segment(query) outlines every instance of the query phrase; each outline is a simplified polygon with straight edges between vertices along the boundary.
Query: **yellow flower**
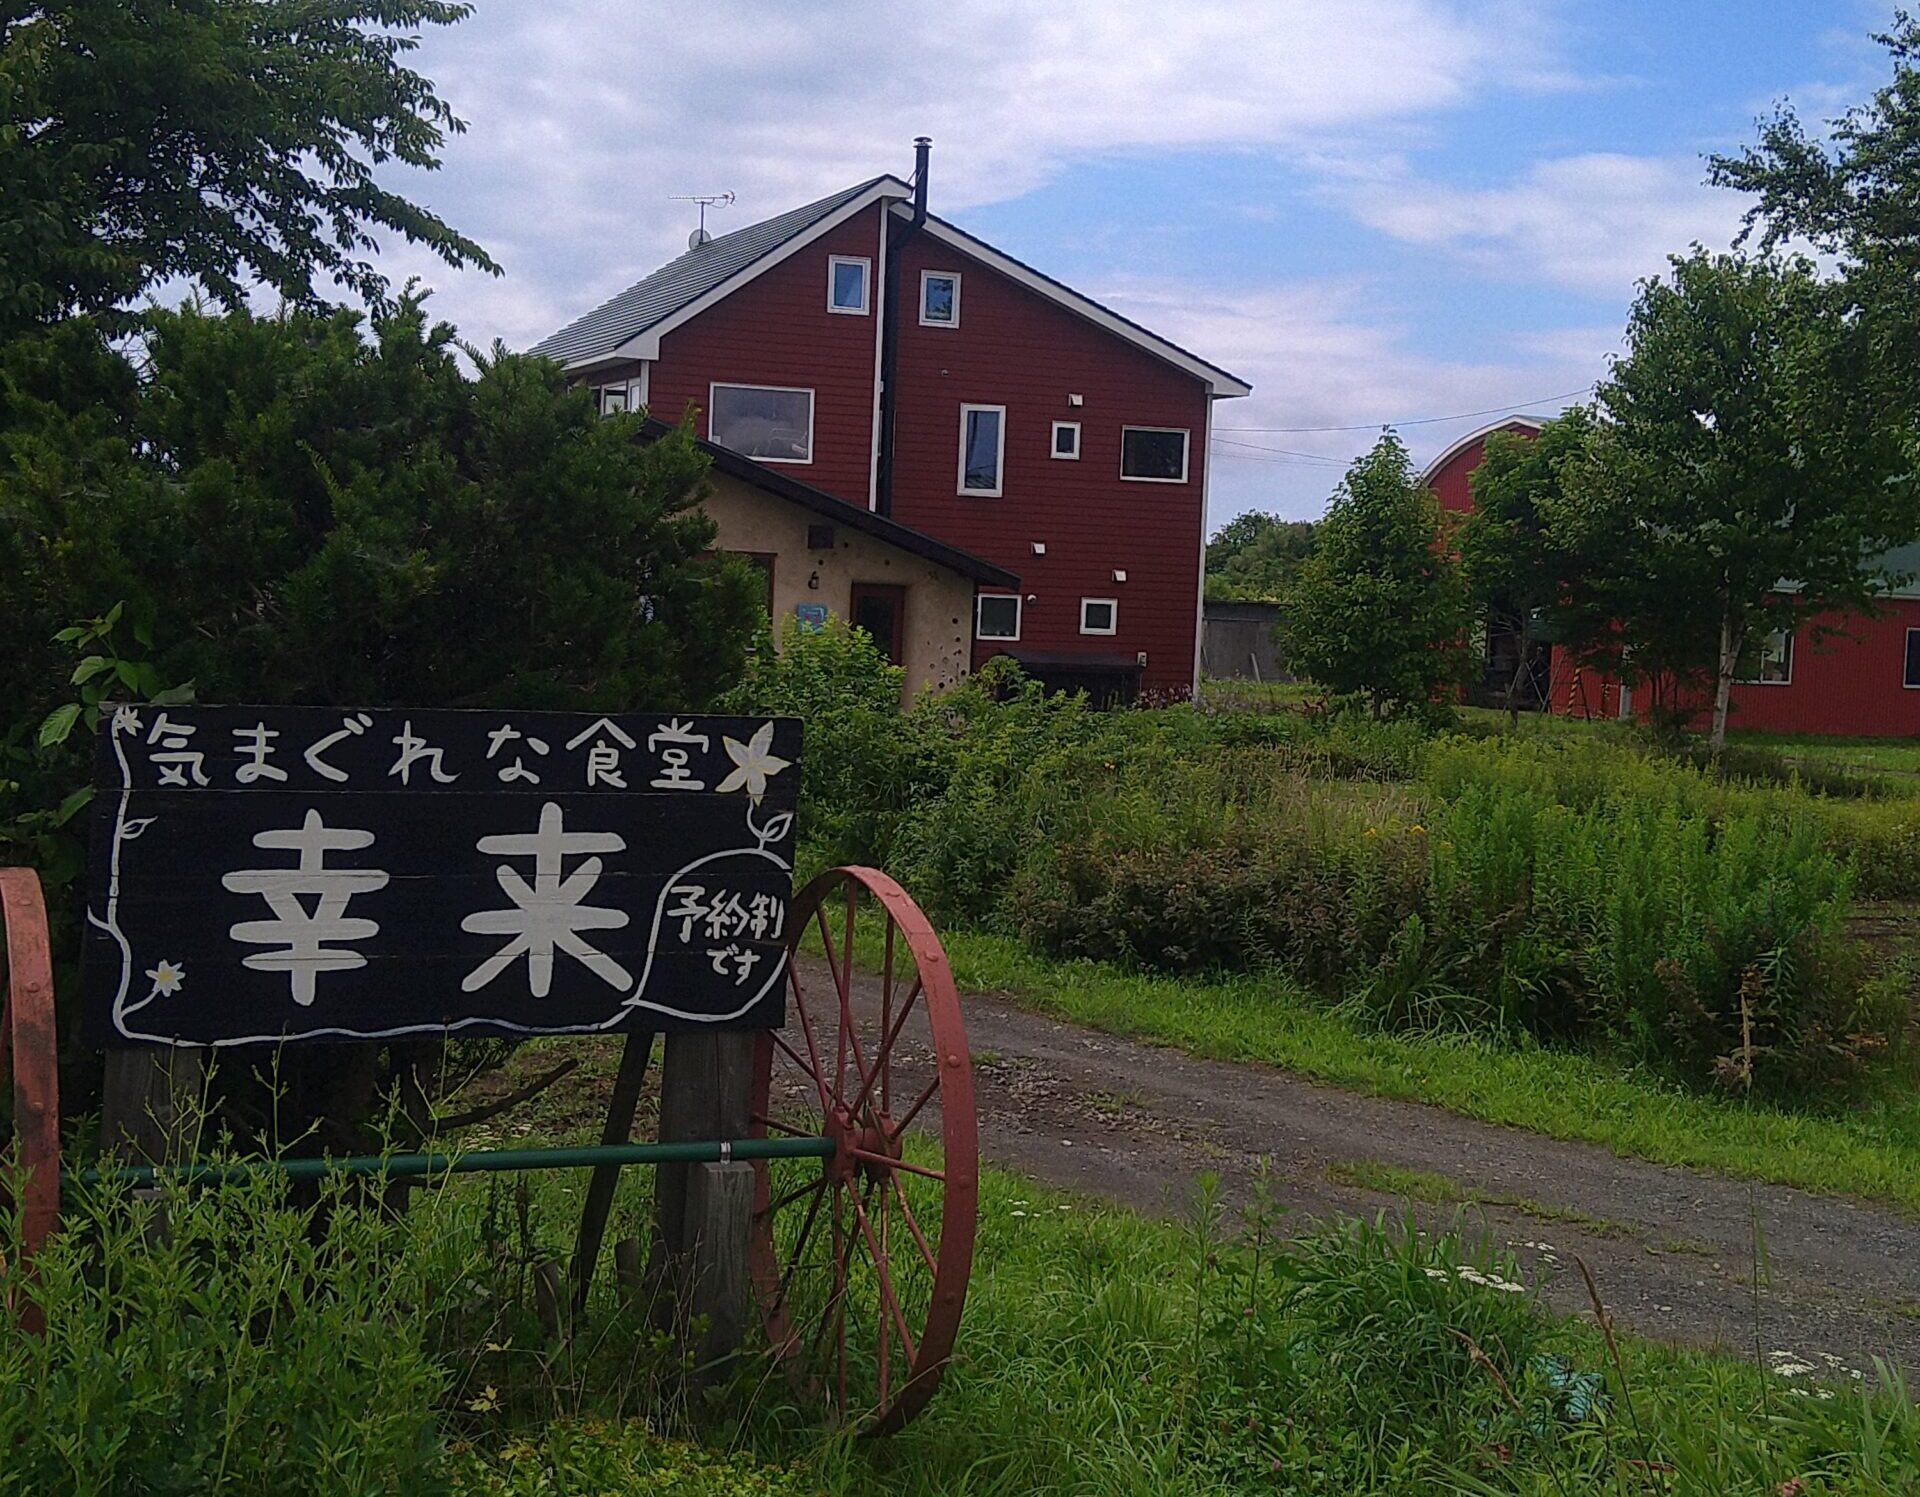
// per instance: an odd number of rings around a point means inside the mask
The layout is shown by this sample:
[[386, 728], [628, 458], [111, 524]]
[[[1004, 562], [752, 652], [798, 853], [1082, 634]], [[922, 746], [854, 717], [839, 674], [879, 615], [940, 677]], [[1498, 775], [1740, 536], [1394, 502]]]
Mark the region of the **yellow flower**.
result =
[[477, 1413], [485, 1413], [497, 1410], [501, 1406], [497, 1388], [487, 1384], [476, 1398], [469, 1400], [466, 1406], [470, 1411]]
[[1368, 837], [1374, 837], [1378, 835], [1378, 829], [1373, 826], [1368, 826], [1365, 830], [1364, 835]]
[[1425, 829], [1423, 825], [1416, 823], [1409, 828], [1411, 833], [1419, 835], [1425, 835]]

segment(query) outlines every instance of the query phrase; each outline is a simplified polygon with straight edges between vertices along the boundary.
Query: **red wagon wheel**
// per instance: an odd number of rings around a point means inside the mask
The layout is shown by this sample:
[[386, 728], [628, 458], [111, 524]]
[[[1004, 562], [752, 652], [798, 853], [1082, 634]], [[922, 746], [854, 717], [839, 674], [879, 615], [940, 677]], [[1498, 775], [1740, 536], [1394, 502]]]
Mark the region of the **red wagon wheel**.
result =
[[[790, 1005], [784, 1029], [759, 1036], [752, 1099], [754, 1136], [827, 1136], [837, 1145], [832, 1158], [759, 1161], [749, 1264], [770, 1343], [806, 1397], [869, 1434], [891, 1433], [909, 1421], [930, 1399], [953, 1346], [968, 1285], [976, 1221], [978, 1149], [971, 1069], [957, 991], [942, 947], [924, 914], [894, 880], [871, 868], [846, 867], [823, 873], [794, 899], [789, 930]], [[864, 974], [853, 971], [856, 918], [878, 967]]]
[[[0, 1025], [0, 1077], [5, 1074], [9, 1047], [11, 1059], [14, 1168], [0, 1184], [0, 1193], [18, 1204], [22, 1250], [29, 1261], [55, 1228], [59, 1203], [59, 1117], [51, 949], [44, 897], [37, 874], [25, 868], [0, 868], [0, 926], [4, 926], [6, 987]], [[8, 1303], [3, 1307], [31, 1331], [41, 1328], [37, 1305]]]

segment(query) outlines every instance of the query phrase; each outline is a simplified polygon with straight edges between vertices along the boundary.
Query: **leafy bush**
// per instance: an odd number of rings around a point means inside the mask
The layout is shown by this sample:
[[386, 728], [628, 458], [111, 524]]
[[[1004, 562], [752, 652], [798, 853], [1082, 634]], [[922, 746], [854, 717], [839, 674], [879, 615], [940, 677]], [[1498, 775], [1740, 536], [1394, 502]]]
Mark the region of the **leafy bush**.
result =
[[318, 1213], [292, 1207], [283, 1177], [263, 1177], [243, 1185], [166, 1192], [158, 1203], [94, 1194], [70, 1201], [61, 1232], [37, 1255], [32, 1277], [22, 1271], [16, 1223], [7, 1222], [0, 1299], [37, 1303], [48, 1327], [41, 1337], [0, 1329], [0, 1492], [289, 1493], [431, 1492], [441, 1489], [435, 1407], [450, 1379], [428, 1350], [426, 1325], [431, 1308], [463, 1278], [458, 1247], [410, 1231], [405, 1220], [347, 1205], [348, 1183], [336, 1179]]

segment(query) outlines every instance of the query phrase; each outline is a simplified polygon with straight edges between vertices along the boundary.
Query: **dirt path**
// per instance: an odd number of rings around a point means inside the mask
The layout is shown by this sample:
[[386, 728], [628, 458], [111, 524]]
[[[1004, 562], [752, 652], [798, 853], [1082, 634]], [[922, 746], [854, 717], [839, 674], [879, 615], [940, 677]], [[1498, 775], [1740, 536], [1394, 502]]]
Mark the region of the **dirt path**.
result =
[[1831, 1356], [1864, 1370], [1878, 1354], [1920, 1373], [1920, 1224], [1875, 1206], [1618, 1157], [1604, 1149], [1464, 1119], [1436, 1107], [1357, 1096], [1276, 1069], [1206, 1060], [1074, 1027], [1024, 1010], [1006, 994], [968, 994], [963, 1002], [975, 1071], [985, 1160], [1153, 1213], [1178, 1212], [1202, 1170], [1219, 1174], [1229, 1199], [1244, 1198], [1258, 1161], [1266, 1156], [1277, 1201], [1309, 1219], [1399, 1209], [1392, 1171], [1419, 1171], [1415, 1193], [1441, 1197], [1444, 1182], [1456, 1204], [1418, 1204], [1423, 1220], [1445, 1224], [1460, 1210], [1534, 1270], [1551, 1272], [1550, 1300], [1568, 1312], [1588, 1309], [1573, 1255], [1589, 1263], [1618, 1322], [1647, 1335], [1754, 1352], [1757, 1315], [1750, 1275], [1756, 1214], [1771, 1266], [1757, 1309], [1760, 1349], [1817, 1364]]

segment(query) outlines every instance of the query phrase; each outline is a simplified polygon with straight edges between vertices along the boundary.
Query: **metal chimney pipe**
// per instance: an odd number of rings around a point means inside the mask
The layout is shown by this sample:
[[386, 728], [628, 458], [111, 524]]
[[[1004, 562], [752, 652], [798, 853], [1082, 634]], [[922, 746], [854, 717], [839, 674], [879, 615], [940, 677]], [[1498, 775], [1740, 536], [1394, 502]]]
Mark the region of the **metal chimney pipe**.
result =
[[914, 190], [913, 205], [913, 223], [916, 227], [925, 222], [927, 214], [928, 180], [929, 159], [932, 142], [931, 137], [921, 136], [915, 138], [916, 165], [913, 186]]

